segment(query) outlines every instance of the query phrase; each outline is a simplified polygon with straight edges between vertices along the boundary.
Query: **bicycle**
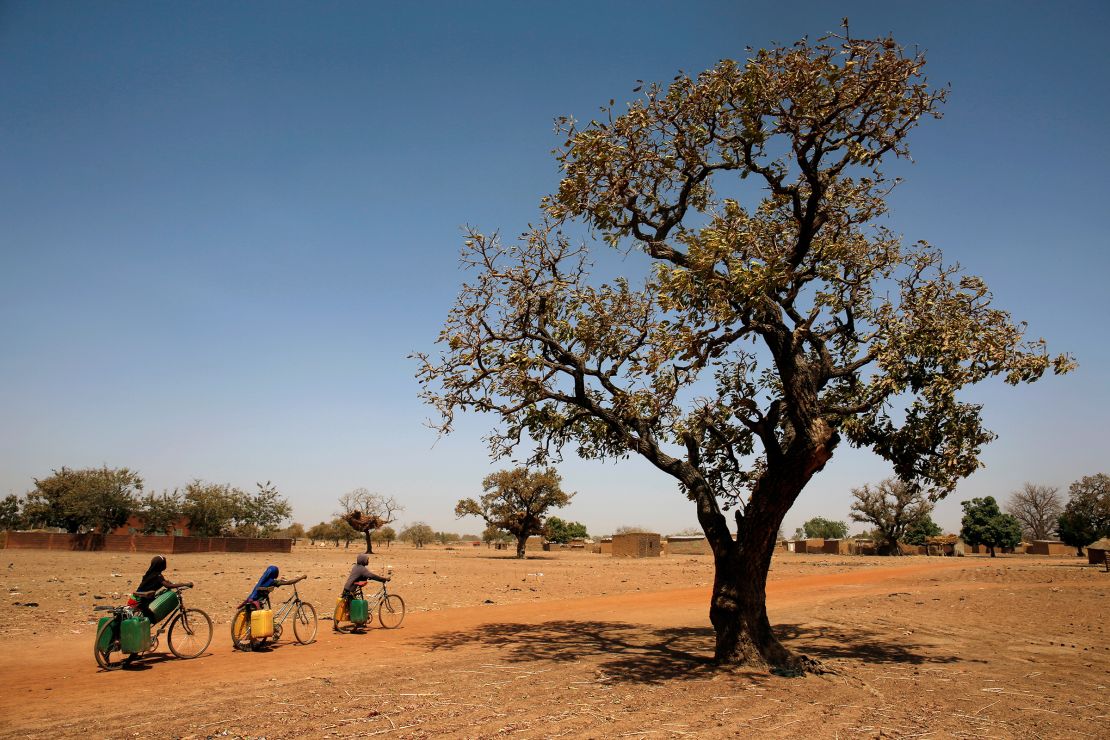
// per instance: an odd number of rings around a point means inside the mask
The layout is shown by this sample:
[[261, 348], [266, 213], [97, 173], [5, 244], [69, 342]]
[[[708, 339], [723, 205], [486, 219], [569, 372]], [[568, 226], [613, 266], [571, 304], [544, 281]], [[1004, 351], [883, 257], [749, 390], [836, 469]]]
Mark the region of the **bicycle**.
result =
[[[261, 597], [257, 602], [244, 602], [238, 609], [232, 621], [231, 633], [234, 649], [250, 651], [257, 646], [262, 646], [269, 640], [275, 642], [281, 638], [283, 622], [291, 615], [293, 616], [293, 630], [296, 641], [301, 644], [307, 644], [313, 641], [317, 632], [318, 622], [314, 607], [301, 599], [295, 584], [307, 578], [303, 575], [293, 579], [276, 581], [273, 586], [260, 589]], [[279, 587], [293, 585], [293, 594], [276, 609], [274, 616], [273, 635], [255, 638], [251, 634], [251, 613], [257, 609], [270, 609], [270, 592]]]
[[[185, 607], [183, 600], [183, 591], [193, 587], [191, 583], [161, 592], [172, 590], [177, 593], [177, 604], [159, 623], [157, 630], [151, 633], [151, 646], [142, 653], [122, 653], [120, 635], [122, 620], [136, 616], [143, 616], [141, 610], [127, 606], [95, 606], [93, 611], [112, 611], [113, 618], [98, 628], [94, 640], [94, 655], [99, 666], [107, 671], [121, 668], [128, 659], [153, 652], [158, 648], [160, 635], [168, 630], [167, 643], [172, 654], [181, 659], [191, 659], [199, 656], [210, 646], [213, 630], [212, 620], [203, 610]], [[134, 597], [143, 598], [159, 595], [156, 591], [135, 592]]]
[[[368, 622], [363, 625], [352, 623], [341, 625], [340, 614], [341, 610], [337, 607], [333, 625], [337, 632], [346, 633], [362, 629], [370, 624], [375, 608], [377, 609], [379, 625], [386, 629], [394, 629], [399, 627], [404, 618], [406, 611], [405, 604], [401, 596], [388, 593], [387, 583], [381, 583], [380, 590], [367, 599], [363, 594], [363, 587], [367, 584], [366, 580], [353, 583], [351, 591], [352, 595], [351, 599], [364, 599], [369, 602], [367, 606]], [[349, 615], [349, 599], [348, 608], [343, 611]]]

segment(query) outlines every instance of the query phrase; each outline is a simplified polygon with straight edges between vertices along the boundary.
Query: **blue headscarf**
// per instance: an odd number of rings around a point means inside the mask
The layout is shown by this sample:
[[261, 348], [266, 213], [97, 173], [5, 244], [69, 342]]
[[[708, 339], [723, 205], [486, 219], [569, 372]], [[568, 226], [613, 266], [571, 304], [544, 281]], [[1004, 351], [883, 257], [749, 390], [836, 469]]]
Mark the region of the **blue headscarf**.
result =
[[250, 594], [247, 598], [247, 601], [255, 601], [261, 599], [260, 589], [272, 586], [274, 582], [278, 579], [279, 571], [278, 567], [274, 565], [268, 566]]

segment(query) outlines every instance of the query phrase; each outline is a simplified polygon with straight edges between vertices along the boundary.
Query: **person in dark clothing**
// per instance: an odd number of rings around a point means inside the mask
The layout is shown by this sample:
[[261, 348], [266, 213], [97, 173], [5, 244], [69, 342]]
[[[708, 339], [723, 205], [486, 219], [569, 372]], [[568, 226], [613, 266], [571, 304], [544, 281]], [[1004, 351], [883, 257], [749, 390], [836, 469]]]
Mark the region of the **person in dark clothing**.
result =
[[135, 591], [129, 599], [127, 605], [139, 611], [153, 623], [157, 621], [149, 609], [150, 604], [161, 589], [177, 588], [192, 584], [184, 582], [179, 584], [171, 582], [165, 578], [163, 574], [167, 567], [167, 562], [165, 556], [157, 555], [152, 558], [151, 563]]
[[352, 568], [344, 584], [340, 597], [346, 605], [342, 608], [337, 607], [333, 620], [333, 631], [340, 631], [337, 626], [341, 614], [349, 608], [349, 604], [354, 595], [353, 590], [356, 583], [372, 580], [384, 583], [391, 581], [391, 576], [379, 576], [368, 569], [369, 558], [368, 554], [358, 554], [355, 564]]
[[279, 585], [283, 585], [279, 581], [279, 568], [275, 565], [270, 565], [266, 569], [244, 602], [246, 604], [253, 602], [259, 602], [263, 599], [268, 597], [270, 590]]

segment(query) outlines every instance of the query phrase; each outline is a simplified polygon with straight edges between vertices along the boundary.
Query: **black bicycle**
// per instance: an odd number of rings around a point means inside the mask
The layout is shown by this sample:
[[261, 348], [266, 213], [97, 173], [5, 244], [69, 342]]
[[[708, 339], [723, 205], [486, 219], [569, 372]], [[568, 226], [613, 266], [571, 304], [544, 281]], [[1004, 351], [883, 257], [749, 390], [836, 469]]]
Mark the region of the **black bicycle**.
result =
[[[186, 608], [183, 601], [183, 592], [193, 586], [189, 582], [168, 590], [176, 591], [176, 606], [160, 621], [157, 630], [152, 633], [149, 648], [139, 653], [125, 653], [122, 648], [121, 633], [123, 620], [144, 615], [140, 610], [127, 606], [95, 606], [94, 611], [112, 611], [112, 618], [100, 625], [96, 632], [94, 643], [94, 655], [99, 666], [106, 670], [115, 670], [123, 666], [127, 659], [139, 655], [145, 655], [157, 650], [160, 635], [168, 630], [167, 643], [171, 653], [181, 659], [191, 659], [200, 656], [210, 645], [213, 632], [212, 620], [204, 611], [194, 608]], [[157, 591], [135, 592], [134, 597], [143, 598], [155, 596]]]

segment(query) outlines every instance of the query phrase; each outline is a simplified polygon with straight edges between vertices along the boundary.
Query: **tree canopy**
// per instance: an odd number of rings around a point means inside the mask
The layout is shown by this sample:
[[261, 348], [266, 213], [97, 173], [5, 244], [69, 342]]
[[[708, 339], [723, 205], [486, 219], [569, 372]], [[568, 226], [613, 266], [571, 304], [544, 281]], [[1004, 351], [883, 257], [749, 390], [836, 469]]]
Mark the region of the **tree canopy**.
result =
[[814, 517], [804, 523], [802, 529], [806, 538], [841, 539], [847, 537], [848, 531], [848, 527], [845, 522], [831, 520], [821, 517]]
[[1018, 519], [1022, 526], [1023, 535], [1032, 541], [1050, 539], [1057, 529], [1059, 516], [1063, 513], [1063, 503], [1057, 488], [1044, 485], [1033, 484], [1026, 482], [1019, 490], [1012, 493], [1006, 505], [1006, 512]]
[[54, 526], [63, 528], [68, 532], [74, 533], [84, 530], [96, 530], [105, 533], [123, 525], [138, 508], [138, 496], [143, 490], [143, 479], [127, 468], [104, 468], [74, 469], [63, 467], [44, 479], [34, 479], [35, 488], [27, 494], [23, 509], [24, 519], [33, 526]]
[[551, 516], [546, 521], [544, 534], [549, 541], [564, 544], [574, 539], [585, 539], [589, 537], [586, 526], [579, 522], [568, 522], [556, 516]]
[[868, 484], [852, 490], [853, 500], [850, 511], [850, 517], [853, 521], [872, 524], [879, 534], [878, 551], [882, 554], [899, 554], [898, 542], [907, 540], [908, 533], [931, 513], [933, 505], [919, 488], [894, 478], [888, 478], [873, 487]]
[[964, 512], [961, 522], [961, 538], [967, 543], [973, 545], [983, 545], [987, 547], [992, 558], [996, 556], [996, 548], [1015, 547], [1021, 543], [1021, 523], [1011, 515], [1002, 513], [993, 496], [982, 497], [960, 502]]
[[[625, 109], [611, 104], [594, 120], [559, 119], [561, 180], [556, 193], [542, 200], [540, 218], [515, 241], [469, 228], [461, 258], [471, 272], [439, 335], [439, 354], [418, 353], [423, 397], [439, 411], [439, 429], [448, 433], [462, 409], [495, 413], [501, 422], [489, 437], [492, 455], [504, 458], [525, 443], [530, 465], [545, 465], [569, 445], [585, 458], [640, 456], [672, 478], [693, 504], [714, 553], [717, 572], [710, 609], [718, 661], [800, 666], [771, 632], [765, 609], [766, 572], [782, 517], [843, 440], [889, 459], [898, 478], [940, 498], [979, 466], [980, 449], [995, 436], [983, 425], [979, 405], [963, 399], [960, 390], [995, 376], [1014, 385], [1073, 368], [1071, 357], [1053, 356], [993, 301], [988, 286], [923, 241], [907, 245], [881, 222], [894, 181], [883, 173], [883, 160], [909, 156], [907, 134], [922, 121], [937, 117], [947, 92], [927, 83], [922, 53], [908, 53], [891, 38], [856, 39], [845, 33], [755, 52], [746, 62], [725, 60], [696, 76], [679, 73], [669, 85], [643, 84]], [[647, 258], [650, 268], [644, 280], [590, 275], [590, 242], [575, 241], [583, 226], [603, 244]]]
[[476, 500], [472, 498], [462, 499], [457, 503], [455, 511], [457, 517], [472, 515], [481, 517], [488, 525], [510, 533], [517, 541], [517, 558], [524, 558], [526, 542], [530, 536], [543, 534], [545, 525], [544, 518], [548, 510], [567, 506], [574, 494], [564, 492], [561, 487], [561, 477], [553, 467], [534, 472], [522, 467], [500, 471], [487, 476], [483, 481], [483, 490], [487, 492]]
[[1061, 540], [1074, 547], [1081, 553], [1086, 546], [1102, 537], [1110, 537], [1110, 476], [1103, 473], [1082, 477], [1069, 487], [1069, 500], [1058, 520], [1058, 530]]
[[405, 509], [393, 497], [371, 492], [365, 488], [357, 488], [339, 497], [341, 511], [340, 515], [352, 529], [362, 533], [365, 539], [367, 554], [373, 554], [374, 532], [395, 521], [398, 513]]

